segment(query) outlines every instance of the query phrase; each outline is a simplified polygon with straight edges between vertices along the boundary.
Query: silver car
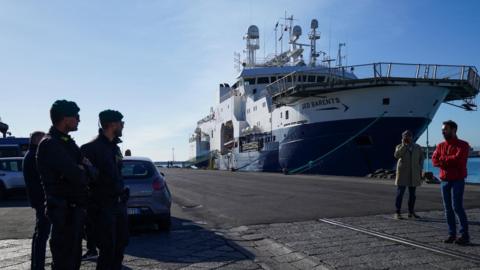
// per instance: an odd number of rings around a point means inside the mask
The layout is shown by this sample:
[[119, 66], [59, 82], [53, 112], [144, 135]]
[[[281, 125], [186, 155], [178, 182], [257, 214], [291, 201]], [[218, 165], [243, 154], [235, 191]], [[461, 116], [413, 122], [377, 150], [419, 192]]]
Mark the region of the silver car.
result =
[[0, 199], [4, 199], [10, 192], [17, 190], [25, 190], [25, 183], [22, 169], [23, 157], [9, 157], [7, 158], [0, 158]]
[[133, 157], [129, 156], [124, 158], [122, 164], [122, 174], [125, 185], [130, 191], [130, 197], [127, 204], [127, 208], [129, 219], [134, 220], [142, 220], [155, 222], [161, 230], [169, 230], [171, 225], [171, 194], [167, 185], [164, 174], [158, 171], [154, 164], [149, 158], [139, 157]]

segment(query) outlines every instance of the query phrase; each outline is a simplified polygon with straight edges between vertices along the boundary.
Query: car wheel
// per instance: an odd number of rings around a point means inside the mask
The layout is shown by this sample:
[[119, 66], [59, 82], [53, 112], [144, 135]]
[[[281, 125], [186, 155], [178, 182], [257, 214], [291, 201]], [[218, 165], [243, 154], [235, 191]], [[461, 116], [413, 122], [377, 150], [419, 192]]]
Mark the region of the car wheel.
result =
[[158, 230], [163, 231], [170, 231], [171, 227], [171, 219], [170, 215], [168, 217], [164, 218], [163, 218], [157, 221]]
[[0, 184], [0, 200], [2, 200], [6, 199], [7, 195], [7, 192], [5, 187], [3, 183], [1, 181]]

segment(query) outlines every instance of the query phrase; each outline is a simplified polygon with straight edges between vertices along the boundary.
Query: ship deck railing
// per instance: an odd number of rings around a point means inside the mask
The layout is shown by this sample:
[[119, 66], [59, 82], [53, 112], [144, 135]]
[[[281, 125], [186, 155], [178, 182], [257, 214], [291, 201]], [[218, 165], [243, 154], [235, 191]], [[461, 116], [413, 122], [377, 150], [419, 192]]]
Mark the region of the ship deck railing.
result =
[[[479, 92], [480, 86], [480, 77], [477, 70], [474, 66], [460, 65], [416, 64], [392, 63], [381, 62], [368, 64], [337, 67], [330, 68], [324, 82], [309, 82], [304, 79], [308, 72], [293, 72], [268, 85], [267, 90], [272, 97], [273, 102], [277, 105], [282, 105], [294, 102], [300, 98], [335, 92], [368, 87], [400, 85], [431, 85], [445, 87], [450, 90], [444, 101], [446, 102], [458, 100], [463, 100], [476, 108], [474, 99]], [[353, 73], [356, 78], [351, 78]]]

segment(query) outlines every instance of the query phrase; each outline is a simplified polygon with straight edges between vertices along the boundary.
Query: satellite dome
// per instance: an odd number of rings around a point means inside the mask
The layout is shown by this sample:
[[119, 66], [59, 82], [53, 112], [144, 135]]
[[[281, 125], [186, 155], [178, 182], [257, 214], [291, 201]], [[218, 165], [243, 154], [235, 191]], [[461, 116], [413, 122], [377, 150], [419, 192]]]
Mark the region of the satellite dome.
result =
[[259, 28], [255, 25], [251, 25], [248, 29], [248, 30], [247, 34], [248, 38], [253, 39], [258, 39], [259, 37]]
[[295, 37], [300, 37], [302, 33], [302, 30], [300, 26], [297, 25], [293, 27], [293, 31], [292, 35]]

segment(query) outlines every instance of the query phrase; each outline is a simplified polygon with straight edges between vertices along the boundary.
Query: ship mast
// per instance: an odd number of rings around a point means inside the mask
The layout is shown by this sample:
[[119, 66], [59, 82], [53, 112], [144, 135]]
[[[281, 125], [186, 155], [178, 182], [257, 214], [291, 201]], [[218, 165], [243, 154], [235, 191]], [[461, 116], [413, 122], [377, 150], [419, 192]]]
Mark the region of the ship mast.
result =
[[315, 66], [316, 64], [317, 57], [319, 57], [319, 53], [316, 50], [316, 41], [321, 38], [319, 33], [318, 35], [316, 30], [318, 27], [318, 22], [316, 19], [312, 19], [311, 24], [311, 31], [309, 35], [310, 43], [310, 66]]
[[246, 41], [246, 45], [247, 61], [246, 65], [250, 67], [251, 67], [255, 66], [256, 62], [256, 50], [260, 49], [259, 42], [259, 30], [257, 26], [255, 25], [251, 25], [248, 29], [247, 33], [244, 38]]

